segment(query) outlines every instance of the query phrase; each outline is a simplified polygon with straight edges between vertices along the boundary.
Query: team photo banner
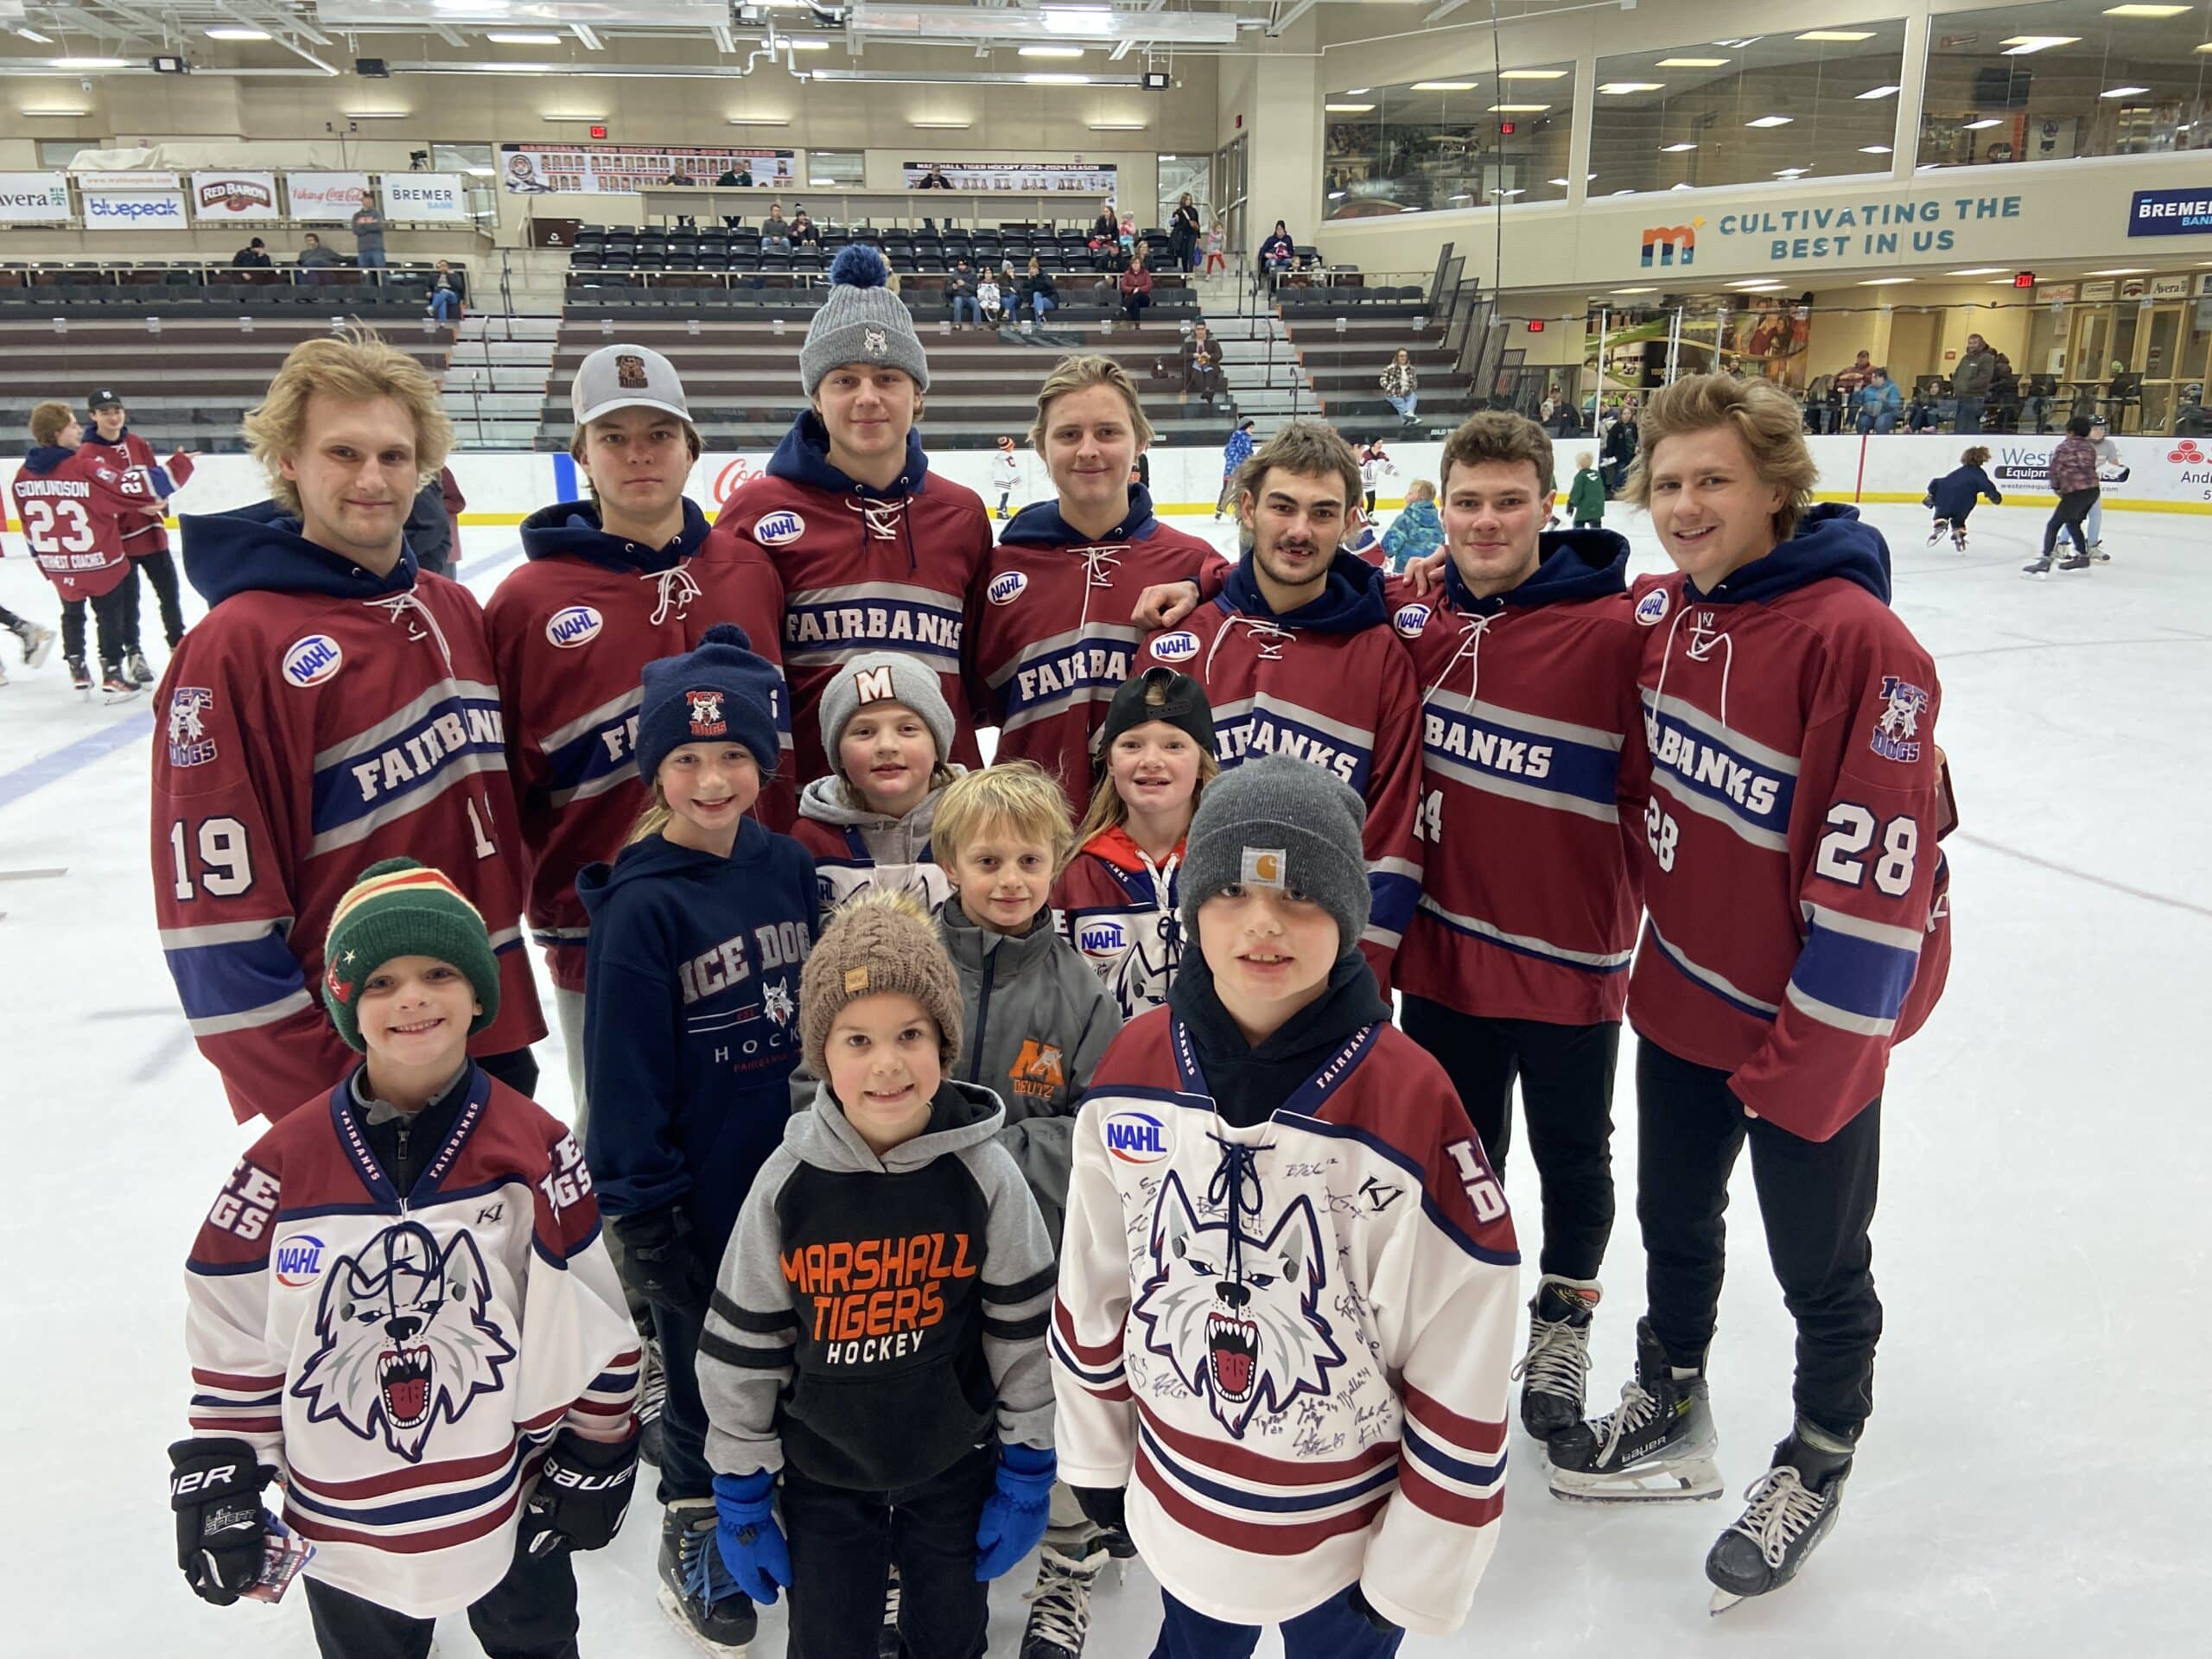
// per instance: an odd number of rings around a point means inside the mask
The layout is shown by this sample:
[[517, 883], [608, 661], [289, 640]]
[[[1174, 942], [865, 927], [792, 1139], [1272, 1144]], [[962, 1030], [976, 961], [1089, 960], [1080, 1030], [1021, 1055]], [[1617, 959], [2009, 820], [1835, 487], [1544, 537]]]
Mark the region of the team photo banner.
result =
[[204, 222], [236, 221], [277, 221], [282, 216], [276, 175], [272, 172], [252, 171], [194, 172], [190, 178], [194, 217]]
[[1116, 189], [1116, 164], [1030, 162], [902, 162], [902, 179], [906, 188], [916, 189], [933, 168], [940, 168], [953, 188], [982, 192], [1111, 194]]
[[67, 175], [60, 173], [29, 172], [0, 172], [0, 223], [50, 223], [67, 220], [73, 214]]
[[364, 172], [292, 172], [286, 175], [285, 184], [291, 217], [296, 220], [316, 222], [340, 222], [348, 221], [366, 199], [369, 192], [369, 175]]
[[798, 178], [795, 150], [705, 146], [515, 143], [502, 145], [501, 183], [508, 194], [633, 194], [658, 186], [680, 175], [702, 185], [711, 184], [726, 171], [749, 169], [755, 185], [793, 185]]

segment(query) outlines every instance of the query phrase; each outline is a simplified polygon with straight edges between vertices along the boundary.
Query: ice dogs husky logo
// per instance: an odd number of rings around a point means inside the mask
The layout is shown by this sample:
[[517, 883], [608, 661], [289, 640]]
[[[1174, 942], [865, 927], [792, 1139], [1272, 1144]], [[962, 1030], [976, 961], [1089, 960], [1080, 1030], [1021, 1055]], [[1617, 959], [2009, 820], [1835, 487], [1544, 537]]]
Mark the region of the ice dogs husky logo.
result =
[[1177, 1173], [1167, 1174], [1156, 1201], [1150, 1241], [1154, 1271], [1132, 1310], [1147, 1326], [1146, 1348], [1167, 1358], [1184, 1383], [1206, 1402], [1218, 1421], [1240, 1440], [1256, 1412], [1282, 1413], [1301, 1394], [1325, 1395], [1330, 1374], [1345, 1357], [1317, 1307], [1326, 1274], [1321, 1230], [1309, 1197], [1300, 1196], [1263, 1239], [1247, 1230], [1258, 1209], [1258, 1178], [1251, 1167], [1252, 1149], [1224, 1142], [1222, 1174], [1214, 1184], [1229, 1199], [1226, 1220], [1201, 1221]]
[[378, 1234], [355, 1256], [341, 1257], [326, 1274], [315, 1324], [320, 1343], [289, 1392], [308, 1402], [311, 1422], [335, 1417], [359, 1437], [373, 1440], [380, 1432], [388, 1447], [411, 1463], [419, 1462], [439, 1415], [456, 1422], [477, 1395], [499, 1389], [502, 1369], [518, 1357], [515, 1350], [486, 1316], [490, 1297], [486, 1266], [472, 1236], [460, 1232], [442, 1251], [428, 1228], [404, 1221]]

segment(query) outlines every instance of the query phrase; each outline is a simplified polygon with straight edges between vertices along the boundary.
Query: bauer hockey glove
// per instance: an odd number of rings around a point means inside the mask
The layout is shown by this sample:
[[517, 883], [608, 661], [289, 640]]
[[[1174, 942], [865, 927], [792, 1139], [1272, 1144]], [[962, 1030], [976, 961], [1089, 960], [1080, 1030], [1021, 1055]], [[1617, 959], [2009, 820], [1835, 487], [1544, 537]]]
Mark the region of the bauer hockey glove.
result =
[[215, 1605], [230, 1605], [257, 1582], [264, 1567], [266, 1522], [259, 1496], [275, 1471], [261, 1464], [253, 1447], [244, 1440], [224, 1438], [181, 1440], [168, 1448], [172, 1465], [171, 1504], [176, 1521], [179, 1564], [195, 1594]]
[[520, 1534], [528, 1556], [542, 1557], [565, 1546], [579, 1551], [596, 1550], [611, 1542], [620, 1531], [634, 1486], [639, 1439], [635, 1429], [623, 1442], [609, 1443], [589, 1440], [564, 1427], [542, 1463], [536, 1489], [525, 1511]]
[[986, 1583], [1011, 1570], [1038, 1544], [1047, 1525], [1050, 1493], [1058, 1466], [1055, 1452], [1018, 1444], [1001, 1446], [994, 1490], [984, 1503], [976, 1535], [977, 1558], [976, 1579]]
[[690, 1222], [679, 1208], [671, 1205], [617, 1219], [613, 1225], [624, 1248], [624, 1268], [634, 1290], [650, 1301], [661, 1303], [696, 1319], [704, 1319], [715, 1282], [715, 1266], [703, 1261], [696, 1247]]
[[716, 1473], [713, 1480], [717, 1520], [716, 1544], [727, 1570], [741, 1591], [759, 1605], [773, 1605], [780, 1589], [791, 1584], [792, 1570], [787, 1542], [773, 1513], [774, 1475], [763, 1469], [743, 1478]]

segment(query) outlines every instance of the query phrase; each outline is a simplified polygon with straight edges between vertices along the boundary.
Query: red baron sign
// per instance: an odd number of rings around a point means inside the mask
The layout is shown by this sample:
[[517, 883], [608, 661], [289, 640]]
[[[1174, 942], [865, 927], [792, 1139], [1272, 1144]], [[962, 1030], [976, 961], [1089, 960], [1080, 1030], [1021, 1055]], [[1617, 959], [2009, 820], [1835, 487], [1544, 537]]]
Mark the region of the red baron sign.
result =
[[368, 195], [370, 177], [364, 172], [288, 172], [285, 181], [291, 217], [296, 220], [316, 222], [342, 222], [349, 220]]
[[273, 172], [242, 171], [194, 172], [191, 180], [194, 218], [201, 221], [275, 221], [282, 217], [276, 175]]

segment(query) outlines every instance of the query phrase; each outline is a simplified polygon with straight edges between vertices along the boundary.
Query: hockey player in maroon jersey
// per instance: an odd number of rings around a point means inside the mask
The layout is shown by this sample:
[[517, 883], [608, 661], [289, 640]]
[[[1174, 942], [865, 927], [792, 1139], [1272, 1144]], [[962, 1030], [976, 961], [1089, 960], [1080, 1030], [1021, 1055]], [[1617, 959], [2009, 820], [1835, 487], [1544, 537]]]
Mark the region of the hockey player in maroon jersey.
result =
[[1445, 1066], [1497, 1170], [1504, 1166], [1516, 1078], [1544, 1205], [1541, 1269], [1522, 1368], [1522, 1422], [1540, 1440], [1580, 1422], [1599, 1276], [1615, 1212], [1609, 1132], [1619, 1029], [1639, 915], [1618, 801], [1624, 747], [1640, 745], [1637, 677], [1643, 639], [1626, 596], [1627, 542], [1605, 531], [1543, 531], [1554, 487], [1553, 441], [1532, 421], [1505, 411], [1484, 411], [1453, 431], [1442, 451], [1447, 562], [1442, 590], [1421, 598], [1404, 577], [1389, 583], [1394, 626], [1411, 653], [1423, 695], [1421, 834], [1427, 844], [1421, 897], [1395, 961], [1403, 1029]]
[[785, 604], [782, 662], [791, 692], [790, 718], [801, 780], [812, 781], [836, 770], [820, 746], [818, 705], [824, 685], [840, 666], [860, 654], [888, 652], [920, 658], [937, 669], [957, 726], [950, 761], [971, 767], [981, 764], [963, 677], [963, 613], [991, 552], [991, 521], [977, 493], [931, 470], [915, 428], [930, 382], [926, 357], [904, 302], [883, 286], [887, 270], [879, 252], [856, 243], [831, 264], [830, 294], [813, 318], [799, 356], [803, 387], [811, 406], [796, 419], [763, 474], [748, 480], [723, 506], [708, 546], [718, 555], [731, 548], [763, 553], [781, 578]]
[[10, 488], [28, 546], [64, 602], [63, 645], [75, 688], [88, 691], [93, 683], [85, 658], [85, 613], [88, 605], [93, 613], [104, 700], [111, 704], [135, 697], [141, 685], [129, 672], [129, 593], [124, 584], [135, 580], [123, 542], [124, 531], [161, 511], [148, 483], [109, 452], [83, 444], [81, 426], [67, 404], [54, 400], [34, 407], [29, 425], [32, 445]]
[[[128, 601], [130, 646], [125, 667], [140, 684], [152, 684], [155, 678], [144, 660], [138, 630], [140, 603], [137, 579], [141, 575], [156, 594], [166, 644], [172, 652], [184, 632], [179, 581], [163, 517], [149, 516], [124, 526], [124, 550], [137, 567]], [[102, 387], [92, 393], [87, 404], [96, 426], [83, 441], [116, 450], [124, 466], [143, 474], [162, 503], [191, 478], [197, 456], [181, 448], [160, 463], [145, 439], [129, 429], [127, 410], [116, 391]]]
[[1680, 380], [1651, 398], [1627, 497], [1646, 509], [1676, 572], [1637, 585], [1634, 614], [1647, 635], [1640, 677], [1649, 780], [1638, 860], [1648, 916], [1628, 1002], [1638, 1035], [1638, 1215], [1647, 1255], [1648, 1316], [1639, 1327], [1637, 1372], [1616, 1411], [1552, 1440], [1553, 1491], [1566, 1497], [1656, 1499], [1717, 1497], [1721, 1490], [1703, 1369], [1715, 1327], [1729, 1172], [1748, 1140], [1766, 1245], [1797, 1330], [1794, 1426], [1706, 1561], [1716, 1610], [1788, 1583], [1833, 1523], [1872, 1398], [1873, 1354], [1883, 1319], [1870, 1268], [1884, 1077], [1890, 1046], [1917, 1028], [1940, 993], [1948, 961], [1948, 875], [1937, 838], [1948, 826], [1933, 661], [1891, 610], [1888, 548], [1852, 508], [1808, 505], [1815, 476], [1796, 403], [1774, 385], [1712, 374]]
[[[1188, 673], [1203, 685], [1211, 709], [1218, 760], [1226, 771], [1255, 753], [1287, 753], [1325, 768], [1352, 787], [1366, 802], [1365, 844], [1374, 901], [1361, 945], [1385, 990], [1391, 985], [1392, 959], [1419, 894], [1421, 871], [1414, 822], [1420, 798], [1419, 694], [1410, 659], [1388, 624], [1382, 572], [1339, 550], [1350, 512], [1359, 499], [1359, 464], [1335, 430], [1313, 422], [1287, 424], [1245, 464], [1239, 512], [1251, 546], [1229, 575], [1221, 594], [1147, 640], [1133, 671], [1161, 665]], [[1188, 583], [1175, 591], [1187, 599], [1195, 594]]]
[[417, 570], [401, 528], [423, 478], [435, 475], [451, 437], [435, 385], [415, 360], [358, 327], [305, 341], [292, 351], [244, 429], [276, 498], [238, 511], [182, 519], [186, 572], [210, 607], [173, 656], [156, 698], [166, 724], [153, 747], [151, 862], [161, 942], [195, 1038], [222, 1076], [235, 1116], [277, 1117], [327, 1084], [346, 1057], [312, 1002], [332, 907], [365, 864], [403, 852], [447, 871], [489, 927], [503, 975], [499, 1015], [470, 1046], [483, 1068], [525, 1095], [537, 1076], [529, 1046], [545, 1033], [520, 933], [521, 868], [504, 728], [482, 612], [466, 588]]
[[997, 760], [1033, 760], [1059, 780], [1078, 820], [1087, 808], [1092, 781], [1091, 739], [1117, 689], [1129, 678], [1141, 632], [1129, 617], [1140, 591], [1157, 583], [1194, 580], [1207, 598], [1218, 592], [1229, 568], [1209, 543], [1159, 522], [1146, 489], [1129, 481], [1134, 460], [1154, 435], [1125, 369], [1108, 357], [1086, 354], [1062, 359], [1040, 388], [1029, 442], [1044, 458], [1058, 495], [1024, 509], [1004, 529], [984, 583], [969, 594], [965, 651], [979, 719], [1000, 728]]
[[1126, 1526], [1163, 1588], [1166, 1627], [1155, 1652], [1179, 1659], [1227, 1659], [1252, 1652], [1257, 1625], [1281, 1622], [1286, 1659], [1388, 1659], [1409, 1629], [1440, 1636], [1460, 1628], [1498, 1536], [1519, 1255], [1511, 1217], [1448, 1079], [1430, 1057], [1396, 1029], [1357, 949], [1370, 903], [1358, 798], [1321, 768], [1262, 756], [1210, 785], [1190, 829], [1180, 893], [1190, 950], [1166, 1002], [1129, 1023], [1098, 1065], [1077, 1121], [1050, 1344], [1062, 1473], [1094, 1522]]
[[[689, 652], [714, 622], [736, 621], [773, 661], [783, 609], [774, 573], [761, 556], [728, 538], [713, 544], [705, 515], [683, 493], [701, 443], [677, 372], [664, 356], [639, 346], [613, 344], [588, 355], [570, 385], [575, 429], [571, 452], [588, 482], [586, 500], [556, 503], [530, 516], [520, 531], [527, 563], [502, 581], [484, 608], [503, 707], [519, 817], [521, 852], [530, 871], [526, 918], [552, 976], [575, 1102], [585, 1109], [582, 1032], [588, 919], [574, 884], [582, 868], [615, 857], [647, 799], [633, 754], [641, 671], [647, 662]], [[765, 779], [758, 817], [772, 830], [787, 830], [795, 813], [785, 698], [777, 709], [785, 750], [773, 802]]]

